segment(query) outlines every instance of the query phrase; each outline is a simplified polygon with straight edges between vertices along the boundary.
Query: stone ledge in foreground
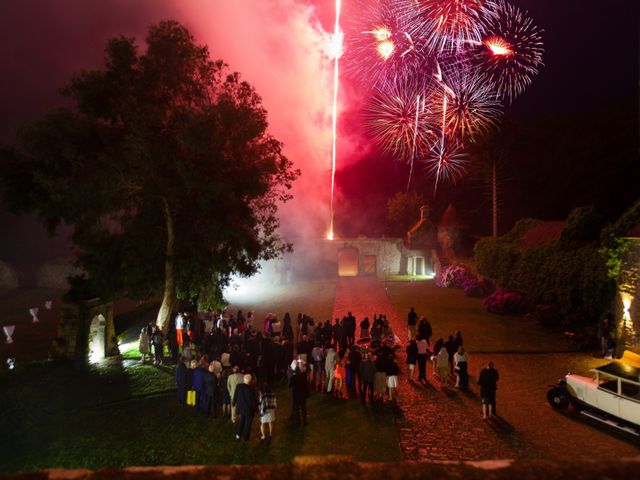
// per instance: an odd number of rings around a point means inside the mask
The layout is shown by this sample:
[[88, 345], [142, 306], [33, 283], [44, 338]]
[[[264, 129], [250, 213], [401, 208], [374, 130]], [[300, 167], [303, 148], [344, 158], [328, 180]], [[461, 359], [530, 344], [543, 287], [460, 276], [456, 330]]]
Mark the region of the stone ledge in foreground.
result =
[[576, 461], [572, 462], [495, 460], [471, 462], [445, 462], [437, 463], [415, 462], [377, 463], [358, 463], [346, 456], [296, 456], [291, 464], [262, 465], [186, 466], [130, 467], [121, 469], [107, 468], [96, 471], [53, 469], [38, 472], [12, 475], [3, 478], [19, 480], [197, 480], [203, 479], [222, 480], [266, 480], [270, 479], [285, 480], [293, 479], [316, 480], [370, 480], [382, 478], [386, 480], [416, 480], [426, 478], [460, 480], [488, 479], [493, 480], [537, 480], [543, 478], [547, 480], [619, 478], [637, 478], [640, 467], [640, 457], [603, 461]]

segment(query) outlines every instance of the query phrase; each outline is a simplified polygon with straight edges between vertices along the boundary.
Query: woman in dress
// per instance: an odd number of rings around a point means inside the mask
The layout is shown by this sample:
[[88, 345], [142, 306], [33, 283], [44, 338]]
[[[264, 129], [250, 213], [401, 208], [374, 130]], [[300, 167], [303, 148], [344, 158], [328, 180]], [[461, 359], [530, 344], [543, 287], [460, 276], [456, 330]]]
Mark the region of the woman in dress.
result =
[[260, 418], [261, 442], [270, 443], [273, 433], [273, 427], [276, 417], [276, 409], [277, 407], [276, 396], [266, 381], [261, 388], [258, 401]]
[[374, 398], [379, 401], [384, 399], [384, 395], [387, 389], [387, 379], [386, 374], [387, 366], [387, 362], [386, 358], [382, 355], [377, 355], [375, 361], [376, 372], [374, 378]]

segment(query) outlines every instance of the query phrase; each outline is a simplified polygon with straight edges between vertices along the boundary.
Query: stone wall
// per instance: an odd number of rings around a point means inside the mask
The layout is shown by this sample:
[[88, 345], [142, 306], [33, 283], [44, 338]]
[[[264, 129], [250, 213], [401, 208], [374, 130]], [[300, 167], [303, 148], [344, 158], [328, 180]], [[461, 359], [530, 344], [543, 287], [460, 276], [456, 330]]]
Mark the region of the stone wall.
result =
[[[384, 278], [388, 275], [398, 274], [401, 270], [402, 252], [402, 239], [379, 239], [357, 238], [355, 239], [343, 239], [325, 242], [325, 250], [331, 258], [335, 258], [337, 264], [338, 253], [341, 249], [348, 248], [355, 248], [358, 252], [358, 276], [364, 276], [369, 275]], [[375, 261], [375, 266], [371, 263]], [[374, 266], [373, 270], [370, 268]]]
[[617, 348], [619, 353], [626, 349], [640, 354], [640, 239], [634, 238], [630, 249], [626, 252], [618, 281], [618, 289], [616, 297], [616, 307], [617, 337], [618, 341]]
[[606, 478], [615, 479], [636, 479], [640, 468], [640, 458], [600, 460], [596, 461], [527, 461], [499, 460], [472, 462], [423, 463], [417, 462], [379, 463], [355, 463], [347, 457], [335, 456], [321, 457], [295, 457], [293, 464], [265, 465], [187, 466], [171, 467], [149, 467], [109, 468], [97, 471], [56, 469], [33, 473], [8, 476], [4, 478], [19, 480], [45, 480], [64, 479], [87, 480], [185, 480], [215, 479], [236, 480], [291, 480], [295, 479], [310, 480], [371, 480], [383, 478], [387, 480], [405, 480], [410, 479], [521, 480], [565, 480], [570, 479], [593, 480]]
[[96, 297], [96, 299], [82, 300], [64, 299], [61, 306], [61, 314], [58, 325], [57, 336], [54, 340], [53, 350], [55, 358], [70, 360], [86, 360], [89, 352], [89, 335], [92, 321], [101, 314], [104, 318], [104, 343], [106, 356], [118, 354], [116, 334], [113, 322], [113, 302], [104, 302]]

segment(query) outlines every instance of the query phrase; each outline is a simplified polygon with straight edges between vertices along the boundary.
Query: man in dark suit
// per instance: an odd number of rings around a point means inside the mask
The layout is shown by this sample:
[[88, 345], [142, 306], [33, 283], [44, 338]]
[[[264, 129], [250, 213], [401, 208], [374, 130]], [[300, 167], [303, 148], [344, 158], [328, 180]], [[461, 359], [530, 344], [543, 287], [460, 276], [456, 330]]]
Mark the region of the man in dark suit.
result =
[[203, 399], [205, 414], [213, 418], [217, 418], [216, 405], [219, 399], [219, 379], [215, 370], [213, 362], [212, 362], [204, 376], [204, 401]]
[[308, 382], [306, 372], [306, 365], [302, 363], [296, 366], [295, 369], [291, 369], [291, 374], [289, 380], [289, 387], [292, 399], [292, 421], [297, 425], [305, 426], [308, 424], [307, 420], [306, 401], [309, 395]]
[[243, 383], [239, 383], [236, 388], [234, 396], [232, 400], [232, 406], [235, 406], [239, 417], [239, 420], [236, 427], [236, 439], [241, 440], [248, 443], [249, 439], [253, 418], [258, 408], [258, 402], [255, 392], [250, 385], [252, 381], [252, 375], [246, 374], [244, 377]]

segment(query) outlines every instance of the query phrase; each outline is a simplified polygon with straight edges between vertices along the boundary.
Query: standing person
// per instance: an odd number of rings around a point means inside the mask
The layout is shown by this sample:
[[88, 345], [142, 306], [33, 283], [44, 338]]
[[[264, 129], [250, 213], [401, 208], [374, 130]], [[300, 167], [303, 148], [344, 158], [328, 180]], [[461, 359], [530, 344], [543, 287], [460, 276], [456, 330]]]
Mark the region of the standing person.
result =
[[444, 389], [448, 386], [449, 381], [448, 377], [450, 372], [449, 363], [449, 355], [447, 349], [443, 347], [444, 348], [440, 348], [435, 360], [436, 365], [436, 372], [440, 380], [441, 384], [441, 388]]
[[295, 425], [300, 425], [304, 426], [308, 425], [307, 418], [306, 402], [309, 395], [307, 376], [305, 370], [305, 366], [303, 362], [296, 367], [290, 380], [293, 405], [293, 421]]
[[369, 338], [369, 334], [370, 324], [368, 317], [364, 317], [364, 318], [360, 323], [360, 339], [362, 340], [368, 338]]
[[417, 355], [418, 369], [419, 367], [418, 382], [427, 382], [426, 372], [426, 368], [427, 360], [429, 352], [428, 347], [428, 343], [425, 337], [419, 336], [416, 343]]
[[454, 351], [457, 352], [462, 345], [463, 347], [463, 340], [461, 331], [456, 331], [454, 335], [454, 341], [453, 339], [454, 347]]
[[[412, 339], [409, 343], [406, 348], [406, 362], [408, 366], [409, 372], [408, 381], [413, 382], [415, 374], [415, 366], [417, 362], [418, 356], [418, 349], [416, 340]], [[425, 366], [426, 364], [426, 354], [425, 356]]]
[[367, 391], [369, 392], [369, 399], [372, 404], [374, 400], [374, 385], [376, 369], [369, 353], [365, 353], [365, 357], [360, 366], [360, 394], [362, 403], [365, 404]]
[[344, 398], [344, 384], [346, 377], [346, 370], [345, 366], [346, 362], [344, 357], [339, 359], [339, 360], [336, 364], [334, 371], [335, 395], [338, 398]]
[[252, 376], [250, 373], [243, 376], [243, 381], [237, 385], [234, 396], [232, 398], [232, 408], [235, 407], [238, 415], [238, 420], [236, 428], [236, 439], [248, 442], [250, 435], [253, 418], [258, 409], [258, 403], [255, 391], [251, 388]]
[[152, 334], [151, 340], [154, 350], [154, 354], [155, 358], [154, 360], [154, 364], [159, 366], [163, 364], [163, 335], [161, 329], [156, 325], [154, 325], [153, 336]]
[[480, 393], [482, 404], [482, 415], [483, 420], [491, 417], [495, 413], [494, 408], [497, 386], [497, 382], [499, 379], [498, 371], [494, 367], [493, 361], [489, 361], [486, 367], [481, 370], [477, 383], [480, 387]]
[[354, 346], [350, 350], [348, 356], [349, 361], [351, 368], [351, 390], [354, 396], [357, 396], [357, 390], [360, 386], [360, 367], [363, 357], [360, 349]]
[[453, 335], [449, 335], [447, 342], [444, 343], [444, 348], [447, 350], [450, 372], [453, 372], [454, 362], [454, 356], [457, 351], [457, 348], [455, 347], [455, 343]]
[[196, 391], [196, 400], [195, 407], [197, 411], [204, 409], [205, 405], [205, 399], [206, 395], [205, 386], [205, 377], [207, 372], [203, 365], [201, 361], [193, 371], [193, 385], [192, 389]]
[[386, 374], [388, 362], [386, 355], [378, 354], [375, 360], [375, 368], [376, 370], [374, 378], [374, 397], [380, 401], [384, 400], [384, 395], [387, 390], [387, 378]]
[[294, 334], [293, 329], [291, 323], [291, 318], [289, 312], [286, 312], [283, 318], [282, 336], [289, 342], [293, 342], [294, 338]]
[[227, 386], [229, 374], [229, 370], [224, 370], [221, 375], [219, 380], [220, 386], [222, 393], [222, 418], [231, 418], [231, 398]]
[[418, 315], [415, 311], [414, 307], [411, 307], [407, 317], [408, 335], [408, 339], [409, 341], [417, 339], [416, 338], [418, 319]]
[[171, 318], [168, 325], [167, 334], [167, 341], [169, 354], [173, 362], [176, 362], [180, 354], [176, 331], [175, 318]]
[[418, 327], [418, 336], [421, 336], [426, 339], [430, 345], [430, 341], [432, 334], [432, 327], [429, 321], [423, 316], [420, 320]]
[[141, 363], [145, 363], [146, 357], [150, 352], [150, 338], [146, 327], [142, 327], [139, 337], [139, 350], [141, 354]]
[[258, 402], [260, 418], [261, 442], [270, 443], [273, 433], [273, 425], [276, 419], [276, 410], [277, 406], [276, 395], [266, 381], [262, 386], [260, 392]]
[[389, 399], [392, 403], [396, 402], [395, 392], [397, 388], [398, 384], [398, 377], [400, 370], [396, 360], [395, 355], [391, 355], [388, 364], [386, 372], [387, 378], [387, 385], [389, 393]]
[[307, 334], [302, 333], [301, 340], [297, 343], [297, 349], [298, 359], [303, 362], [306, 363], [310, 361], [311, 353], [313, 346], [312, 342], [309, 341]]
[[216, 366], [214, 362], [211, 362], [204, 377], [204, 392], [203, 405], [205, 414], [213, 418], [217, 418], [217, 404], [219, 400], [218, 398], [219, 384], [219, 372], [216, 371]]
[[469, 387], [468, 370], [468, 355], [465, 350], [461, 345], [458, 350], [454, 356], [455, 369], [457, 377], [456, 383], [456, 387], [461, 389], [465, 389]]
[[[235, 365], [232, 369], [232, 373], [229, 375], [226, 386], [227, 390], [228, 390], [230, 399], [233, 399], [238, 385], [243, 382], [243, 375], [239, 371], [239, 367]], [[230, 411], [232, 423], [236, 423], [238, 417], [236, 408], [232, 402], [231, 404], [231, 411]]]
[[353, 345], [355, 342], [356, 318], [352, 314], [352, 312], [348, 312], [345, 323], [345, 333], [348, 346], [349, 345]]
[[312, 388], [318, 391], [322, 391], [323, 382], [322, 382], [324, 366], [324, 351], [319, 341], [318, 341], [313, 349], [311, 354], [314, 365], [312, 380]]
[[186, 402], [187, 391], [189, 386], [188, 383], [188, 370], [186, 365], [182, 358], [179, 358], [176, 368], [176, 381], [178, 401], [179, 405], [184, 405]]
[[326, 389], [327, 393], [331, 393], [333, 388], [334, 374], [335, 370], [335, 366], [337, 362], [337, 355], [333, 344], [330, 344], [325, 352], [325, 367]]
[[183, 313], [179, 311], [175, 318], [175, 325], [177, 342], [180, 347], [182, 347], [183, 343], [183, 336], [184, 320]]

